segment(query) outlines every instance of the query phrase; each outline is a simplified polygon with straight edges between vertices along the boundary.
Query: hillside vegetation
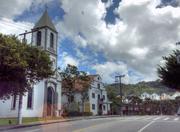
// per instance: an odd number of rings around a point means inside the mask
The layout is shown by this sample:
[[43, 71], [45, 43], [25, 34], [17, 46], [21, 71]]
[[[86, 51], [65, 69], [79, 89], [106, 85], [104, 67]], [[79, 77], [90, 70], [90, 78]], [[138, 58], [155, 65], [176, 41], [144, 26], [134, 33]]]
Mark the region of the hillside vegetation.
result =
[[[145, 92], [150, 93], [148, 94], [157, 93], [157, 94], [166, 93], [171, 94], [175, 92], [175, 90], [173, 90], [169, 88], [168, 88], [163, 85], [158, 81], [152, 81], [150, 82], [140, 82], [136, 84], [122, 84], [122, 92], [124, 96], [132, 95], [136, 95], [138, 96]], [[119, 88], [117, 84], [110, 84], [105, 86], [108, 92], [108, 93], [112, 92], [118, 95], [119, 93]]]

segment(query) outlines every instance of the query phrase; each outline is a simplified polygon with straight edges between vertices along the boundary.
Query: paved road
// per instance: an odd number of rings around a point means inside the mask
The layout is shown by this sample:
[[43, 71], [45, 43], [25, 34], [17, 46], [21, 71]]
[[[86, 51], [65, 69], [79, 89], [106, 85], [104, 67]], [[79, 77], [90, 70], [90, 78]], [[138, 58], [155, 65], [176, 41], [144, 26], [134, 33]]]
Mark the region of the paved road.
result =
[[174, 116], [132, 116], [130, 117], [122, 117], [104, 118], [84, 120], [83, 120], [68, 122], [58, 123], [40, 126], [37, 126], [25, 128], [16, 129], [5, 131], [6, 132], [180, 132], [180, 117]]

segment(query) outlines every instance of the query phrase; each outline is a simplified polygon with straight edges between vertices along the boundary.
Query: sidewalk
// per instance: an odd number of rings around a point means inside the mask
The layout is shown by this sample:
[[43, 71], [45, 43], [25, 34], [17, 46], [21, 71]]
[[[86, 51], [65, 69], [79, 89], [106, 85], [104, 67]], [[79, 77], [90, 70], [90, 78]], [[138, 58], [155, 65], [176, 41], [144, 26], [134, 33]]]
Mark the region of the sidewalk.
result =
[[48, 120], [50, 121], [46, 120], [48, 121], [35, 122], [27, 124], [17, 125], [16, 125], [0, 126], [0, 131], [3, 131], [13, 129], [22, 128], [35, 126], [44, 125], [56, 123], [65, 122], [75, 121], [79, 120], [83, 120], [86, 119], [84, 120], [90, 119], [105, 118], [114, 117], [118, 117], [118, 115], [109, 115], [107, 116], [91, 116], [77, 117], [73, 117], [65, 119], [55, 120]]

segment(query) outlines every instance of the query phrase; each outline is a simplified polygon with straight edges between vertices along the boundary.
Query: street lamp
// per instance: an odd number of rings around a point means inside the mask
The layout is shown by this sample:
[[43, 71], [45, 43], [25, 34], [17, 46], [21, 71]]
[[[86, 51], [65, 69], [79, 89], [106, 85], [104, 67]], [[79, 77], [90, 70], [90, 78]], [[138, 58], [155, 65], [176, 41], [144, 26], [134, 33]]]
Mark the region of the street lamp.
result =
[[122, 110], [122, 80], [121, 79], [126, 76], [124, 75], [119, 75], [115, 76], [115, 83], [120, 85], [118, 85], [119, 89], [119, 96], [116, 97], [120, 97], [120, 115], [122, 116], [123, 115]]

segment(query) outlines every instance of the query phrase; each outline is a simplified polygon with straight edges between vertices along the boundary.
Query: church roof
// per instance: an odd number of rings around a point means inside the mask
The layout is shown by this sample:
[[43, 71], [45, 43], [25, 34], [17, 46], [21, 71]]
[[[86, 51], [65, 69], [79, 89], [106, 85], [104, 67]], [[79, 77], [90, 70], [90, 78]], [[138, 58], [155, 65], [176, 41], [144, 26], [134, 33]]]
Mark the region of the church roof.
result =
[[51, 19], [48, 14], [47, 10], [45, 10], [45, 11], [39, 20], [35, 25], [34, 28], [38, 28], [46, 26], [53, 30], [57, 32], [55, 27], [51, 20]]

